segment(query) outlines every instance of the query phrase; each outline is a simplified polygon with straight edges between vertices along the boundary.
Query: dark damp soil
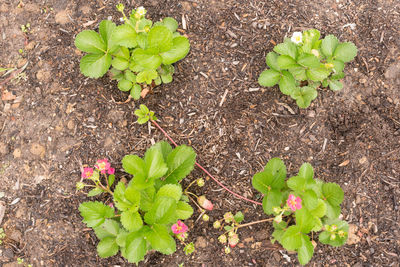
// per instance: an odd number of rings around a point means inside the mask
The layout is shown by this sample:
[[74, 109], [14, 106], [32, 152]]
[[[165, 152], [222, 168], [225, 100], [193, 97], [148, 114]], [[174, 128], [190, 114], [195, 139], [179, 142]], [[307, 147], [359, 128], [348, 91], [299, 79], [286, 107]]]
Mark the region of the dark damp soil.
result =
[[[0, 264], [10, 267], [19, 257], [36, 266], [130, 266], [120, 255], [107, 259], [100, 259], [96, 252], [97, 241], [92, 231], [83, 224], [77, 208], [87, 197], [75, 190], [82, 164], [93, 164], [97, 158], [108, 157], [121, 177], [121, 158], [128, 153], [142, 154], [153, 142], [165, 139], [162, 133], [153, 127], [135, 124], [134, 107], [143, 103], [156, 112], [161, 124], [179, 144], [190, 144], [198, 152], [198, 161], [230, 188], [242, 195], [257, 200], [261, 197], [251, 188], [251, 178], [272, 156], [284, 159], [292, 176], [306, 160], [313, 165], [317, 178], [340, 184], [346, 192], [341, 214], [352, 226], [351, 242], [339, 249], [318, 244], [309, 266], [399, 266], [400, 140], [400, 52], [399, 47], [400, 5], [396, 0], [262, 1], [217, 0], [123, 1], [128, 8], [144, 5], [153, 21], [169, 15], [181, 22], [184, 16], [187, 26], [186, 33], [191, 43], [191, 54], [177, 64], [173, 83], [155, 88], [153, 94], [135, 103], [118, 104], [128, 98], [107, 77], [96, 80], [87, 78], [79, 73], [80, 52], [74, 48], [74, 36], [83, 29], [95, 29], [100, 21], [110, 16], [116, 22], [120, 19], [113, 1], [46, 0], [20, 1], [2, 0], [0, 6], [0, 67], [17, 67], [23, 70], [11, 80], [0, 76], [1, 90], [13, 93], [9, 101], [5, 97], [0, 103], [0, 192], [4, 192], [0, 205], [5, 208], [5, 216], [0, 224], [7, 236], [0, 248]], [[323, 35], [334, 34], [341, 40], [354, 42], [360, 50], [356, 59], [347, 66], [344, 90], [337, 93], [321, 89], [318, 97], [307, 110], [299, 110], [295, 103], [276, 89], [260, 88], [256, 79], [265, 66], [264, 55], [292, 32], [316, 27]], [[176, 266], [181, 263], [187, 266], [298, 266], [296, 255], [270, 243], [271, 228], [269, 224], [260, 224], [240, 230], [241, 243], [228, 255], [224, 255], [223, 246], [217, 242], [218, 232], [212, 228], [212, 221], [227, 211], [244, 211], [246, 222], [265, 218], [261, 208], [234, 198], [210, 180], [197, 193], [206, 195], [215, 205], [210, 222], [197, 221], [198, 211], [189, 222], [191, 239], [197, 246], [197, 252], [186, 257], [179, 246], [176, 254], [167, 257], [157, 253], [150, 253], [140, 266]], [[200, 169], [195, 169], [185, 182], [204, 176]], [[20, 27], [29, 23], [31, 28], [24, 34]]]

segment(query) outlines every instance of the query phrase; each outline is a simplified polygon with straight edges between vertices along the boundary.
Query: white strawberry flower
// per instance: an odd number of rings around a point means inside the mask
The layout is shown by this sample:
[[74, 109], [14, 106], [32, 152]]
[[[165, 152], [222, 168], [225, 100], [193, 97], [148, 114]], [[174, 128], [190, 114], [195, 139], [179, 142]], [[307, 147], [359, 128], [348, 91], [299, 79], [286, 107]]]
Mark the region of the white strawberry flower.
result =
[[141, 6], [137, 8], [136, 11], [137, 14], [142, 17], [143, 16], [145, 15], [147, 11], [146, 10], [143, 6]]
[[294, 32], [291, 38], [291, 41], [296, 44], [298, 44], [302, 42], [302, 33], [300, 32]]

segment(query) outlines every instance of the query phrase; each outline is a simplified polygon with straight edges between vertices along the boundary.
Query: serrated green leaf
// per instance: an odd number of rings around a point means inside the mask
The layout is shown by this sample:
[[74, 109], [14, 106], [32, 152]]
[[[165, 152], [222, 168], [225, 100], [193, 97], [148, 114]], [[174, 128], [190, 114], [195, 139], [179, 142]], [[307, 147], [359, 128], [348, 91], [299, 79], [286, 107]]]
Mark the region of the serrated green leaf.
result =
[[315, 223], [314, 218], [306, 208], [302, 207], [301, 209], [296, 210], [295, 215], [296, 221], [296, 225], [299, 226], [300, 233], [301, 232], [305, 234], [309, 233], [311, 230], [315, 225]]
[[162, 82], [166, 84], [172, 82], [173, 78], [171, 74], [165, 74], [167, 75], [162, 75], [160, 76], [162, 80]]
[[175, 148], [168, 156], [166, 162], [168, 166], [168, 171], [165, 177], [165, 183], [169, 183], [173, 184], [178, 182], [184, 178], [193, 170], [196, 158], [196, 154], [192, 148], [185, 145], [182, 145]]
[[139, 99], [141, 95], [142, 87], [138, 84], [135, 83], [132, 87], [131, 92], [130, 90], [130, 94], [134, 100], [138, 100]]
[[301, 108], [306, 108], [310, 105], [312, 100], [313, 100], [317, 97], [318, 93], [316, 89], [312, 87], [308, 86], [305, 86], [301, 87], [296, 87], [296, 88], [291, 95], [292, 98], [296, 99], [296, 101], [297, 105]]
[[127, 189], [126, 187], [125, 193], [125, 197], [132, 205], [133, 206], [138, 206], [140, 202], [141, 195], [139, 191], [136, 189], [135, 189], [133, 184], [130, 184]]
[[307, 30], [302, 33], [303, 45], [302, 43], [301, 50], [305, 53], [310, 53], [312, 49], [317, 49], [319, 46], [319, 41], [320, 33], [318, 30], [314, 29], [309, 29], [311, 30]]
[[128, 70], [126, 70], [124, 74], [125, 79], [126, 79], [132, 82], [133, 83], [137, 82], [136, 81], [136, 76], [132, 71]]
[[129, 232], [126, 231], [122, 228], [121, 228], [116, 238], [116, 242], [121, 248], [126, 247], [127, 236], [129, 235]]
[[[141, 117], [137, 119], [137, 123], [142, 124], [143, 124], [149, 121], [150, 117], [149, 119], [149, 116], [144, 116], [146, 117]], [[144, 177], [143, 179], [145, 179]]]
[[278, 54], [274, 52], [269, 52], [266, 56], [266, 64], [272, 69], [277, 70], [275, 71], [280, 71], [280, 69], [277, 62]]
[[312, 190], [306, 190], [304, 194], [303, 195], [304, 205], [308, 210], [312, 210], [316, 208], [318, 204], [318, 199], [316, 193]]
[[296, 88], [296, 84], [295, 80], [293, 76], [290, 72], [284, 70], [283, 72], [282, 70], [282, 75], [280, 80], [279, 83], [279, 87], [281, 92], [286, 95], [291, 95], [295, 89]]
[[114, 215], [114, 211], [111, 207], [107, 206], [100, 202], [95, 201], [97, 202], [84, 202], [79, 206], [79, 210], [83, 219], [84, 217], [83, 222], [89, 227], [93, 228], [98, 226], [104, 222], [106, 218], [112, 218]]
[[167, 51], [163, 53], [161, 53], [162, 61], [163, 64], [168, 65], [176, 62], [182, 59], [188, 54], [190, 49], [190, 45], [188, 40], [186, 37], [180, 36], [178, 37], [173, 38], [173, 43], [172, 48]]
[[258, 83], [262, 86], [267, 87], [271, 87], [278, 83], [280, 79], [280, 74], [279, 72], [272, 69], [266, 69], [268, 70], [264, 70], [260, 75], [258, 79]]
[[314, 248], [311, 242], [309, 237], [306, 235], [302, 235], [301, 237], [302, 245], [297, 249], [298, 255], [298, 259], [300, 264], [303, 265], [307, 264], [311, 259], [313, 255], [314, 251]]
[[174, 223], [176, 220], [175, 214], [177, 205], [175, 199], [168, 197], [158, 197], [155, 201], [151, 210], [145, 214], [144, 218], [146, 223], [152, 225], [156, 223], [163, 224]]
[[234, 215], [234, 220], [237, 222], [235, 223], [240, 223], [244, 220], [244, 216], [242, 212], [240, 211], [238, 212]]
[[170, 50], [173, 45], [173, 41], [172, 32], [165, 26], [160, 26], [155, 26], [149, 31], [148, 36], [149, 47], [152, 48], [156, 48], [159, 53], [165, 52], [169, 50]]
[[320, 62], [318, 58], [314, 55], [305, 53], [300, 55], [297, 61], [299, 64], [305, 67], [312, 68], [318, 68], [320, 64]]
[[147, 84], [151, 84], [153, 79], [156, 79], [158, 76], [158, 74], [156, 70], [150, 69], [152, 70], [144, 70], [140, 72], [137, 76], [137, 83], [142, 83], [146, 82]]
[[113, 32], [116, 27], [116, 24], [109, 20], [104, 20], [100, 22], [99, 27], [99, 32], [105, 44], [106, 42], [107, 46], [107, 50], [111, 53], [117, 49], [118, 49], [118, 46], [117, 45], [113, 45], [111, 41], [111, 36]]
[[125, 254], [125, 256], [131, 264], [132, 263], [138, 264], [138, 262], [142, 261], [147, 252], [147, 242], [144, 237], [144, 234], [140, 232], [135, 232], [137, 233], [131, 233], [127, 238]]
[[101, 258], [105, 258], [110, 257], [116, 255], [119, 250], [119, 248], [116, 242], [116, 238], [114, 237], [107, 237], [99, 241], [97, 246], [97, 250], [98, 254]]
[[175, 19], [170, 17], [167, 17], [162, 20], [162, 24], [169, 29], [172, 33], [176, 31], [178, 27], [178, 23]]
[[126, 155], [122, 160], [122, 166], [125, 171], [130, 174], [135, 175], [141, 174], [144, 175], [146, 174], [146, 166], [144, 160], [139, 157], [136, 155]]
[[329, 76], [330, 72], [329, 70], [328, 70], [324, 67], [320, 67], [318, 68], [314, 68], [306, 70], [306, 74], [308, 78], [309, 79], [313, 81], [321, 81], [325, 79]]
[[339, 81], [335, 80], [330, 80], [328, 84], [329, 84], [329, 88], [333, 91], [338, 91], [342, 89], [343, 88], [343, 84]]
[[310, 210], [310, 213], [315, 216], [321, 218], [326, 214], [327, 207], [324, 201], [320, 199], [317, 200], [317, 205], [314, 209]]
[[125, 211], [121, 213], [121, 222], [124, 228], [129, 231], [132, 232], [138, 231], [143, 225], [143, 222], [141, 216], [138, 212]]
[[335, 50], [339, 43], [338, 39], [333, 35], [328, 35], [322, 40], [321, 49], [322, 53], [327, 57], [328, 57], [332, 56]]
[[174, 184], [166, 184], [159, 189], [156, 195], [156, 197], [164, 196], [173, 198], [174, 199], [175, 199], [177, 203], [180, 199], [182, 195], [182, 189], [180, 185]]
[[84, 52], [103, 55], [106, 52], [107, 48], [106, 44], [98, 33], [92, 30], [84, 30], [77, 35], [75, 39], [75, 46], [80, 50]]
[[165, 162], [167, 161], [168, 156], [172, 151], [173, 150], [171, 146], [168, 142], [164, 141], [160, 141], [162, 142], [158, 142], [151, 147], [153, 147], [159, 150], [162, 154]]
[[177, 204], [176, 213], [177, 219], [185, 220], [191, 217], [193, 213], [193, 209], [188, 203], [181, 201], [180, 200]]
[[282, 244], [282, 245], [286, 250], [293, 251], [301, 247], [302, 243], [302, 234], [300, 231], [300, 227], [297, 225], [293, 225], [289, 227], [288, 228], [283, 235], [280, 243]]
[[119, 81], [117, 85], [120, 90], [123, 91], [127, 91], [131, 90], [132, 86], [132, 82], [128, 80], [124, 79], [123, 79]]
[[312, 230], [310, 231], [314, 232], [318, 232], [321, 231], [323, 224], [322, 226], [322, 222], [320, 218], [316, 216], [314, 216], [313, 215], [315, 224]]
[[150, 210], [153, 204], [154, 200], [155, 192], [155, 188], [152, 186], [145, 189], [141, 190], [140, 208], [141, 210], [146, 212]]
[[343, 62], [339, 60], [333, 60], [332, 63], [334, 66], [333, 68], [336, 73], [341, 73], [344, 69], [344, 62]]
[[110, 219], [106, 219], [102, 224], [98, 226], [93, 228], [93, 231], [94, 229], [96, 235], [99, 239], [103, 239], [107, 237], [116, 237], [119, 233], [121, 229], [119, 223], [114, 220]]
[[341, 212], [341, 210], [340, 206], [332, 205], [327, 201], [325, 202], [326, 206], [326, 216], [331, 219], [335, 219], [338, 218]]
[[224, 227], [225, 232], [226, 231], [230, 231], [232, 228], [232, 226], [227, 225], [225, 226]]
[[115, 175], [113, 174], [111, 175], [109, 175], [108, 178], [108, 183], [110, 187], [112, 186], [115, 180]]
[[139, 47], [143, 49], [147, 49], [148, 48], [148, 44], [147, 33], [139, 33], [136, 38], [137, 42]]
[[322, 193], [325, 200], [329, 202], [332, 206], [336, 206], [341, 204], [343, 200], [344, 196], [343, 190], [341, 188], [338, 184], [332, 183], [326, 183], [322, 185]]
[[264, 197], [262, 204], [264, 212], [268, 215], [274, 214], [273, 209], [275, 207], [279, 207], [281, 206], [282, 198], [282, 193], [278, 190], [277, 189], [273, 189], [269, 191]]
[[155, 50], [153, 49], [148, 49], [144, 50], [140, 48], [138, 48], [134, 50], [132, 55], [135, 62], [139, 65], [146, 69], [155, 69], [159, 67], [161, 65], [162, 59], [159, 55], [157, 55]]
[[305, 67], [299, 66], [294, 68], [289, 68], [289, 71], [293, 76], [296, 80], [303, 81], [307, 80], [306, 71]]
[[287, 69], [291, 68], [298, 67], [298, 65], [295, 60], [291, 57], [286, 55], [280, 55], [277, 59], [277, 63], [279, 67], [279, 68], [283, 69]]
[[299, 170], [298, 176], [300, 176], [306, 179], [307, 180], [313, 180], [314, 176], [314, 171], [312, 165], [309, 163], [303, 163]]
[[284, 187], [284, 180], [286, 177], [287, 172], [286, 167], [283, 161], [279, 158], [273, 158], [269, 160], [264, 168], [264, 171], [267, 172], [271, 173], [274, 177], [274, 179], [271, 184], [272, 188], [280, 189]]
[[343, 78], [344, 78], [344, 73], [342, 72], [338, 72], [340, 73], [336, 73], [330, 76], [330, 80], [339, 80]]
[[127, 24], [122, 24], [124, 25], [117, 26], [114, 30], [112, 34], [110, 39], [110, 43], [117, 45], [123, 46], [129, 48], [133, 48], [137, 46], [137, 39], [136, 41], [137, 34], [135, 30], [131, 26]]
[[97, 78], [101, 77], [107, 72], [111, 65], [111, 61], [112, 59], [111, 55], [107, 54], [88, 54], [83, 57], [82, 58], [80, 62], [80, 71], [86, 76], [92, 78]]
[[164, 161], [162, 153], [157, 149], [153, 148], [151, 148], [146, 151], [144, 158], [144, 160], [146, 167], [146, 169], [147, 179], [152, 180], [157, 179], [163, 176], [168, 170], [167, 164]]
[[354, 59], [357, 54], [357, 48], [353, 43], [349, 42], [346, 42], [338, 44], [334, 52], [334, 58], [341, 61], [346, 62], [348, 62]]
[[150, 243], [152, 248], [164, 254], [169, 255], [176, 251], [176, 244], [174, 240], [170, 235], [167, 230], [165, 226], [156, 224], [152, 226], [151, 230], [146, 233], [146, 238], [149, 242]]
[[120, 70], [122, 71], [128, 68], [129, 64], [129, 61], [125, 59], [118, 57], [114, 57], [112, 60], [111, 65], [112, 63], [112, 67], [118, 70]]
[[89, 191], [87, 196], [90, 197], [92, 197], [100, 194], [104, 191], [100, 188], [95, 188]]
[[279, 54], [284, 55], [290, 56], [292, 59], [296, 59], [297, 55], [297, 49], [296, 44], [295, 44], [289, 40], [290, 41], [286, 41], [283, 43], [276, 45], [273, 50]]
[[295, 176], [290, 178], [289, 178], [287, 182], [287, 186], [294, 191], [299, 192], [304, 192], [306, 188], [306, 180], [304, 177], [300, 176]]

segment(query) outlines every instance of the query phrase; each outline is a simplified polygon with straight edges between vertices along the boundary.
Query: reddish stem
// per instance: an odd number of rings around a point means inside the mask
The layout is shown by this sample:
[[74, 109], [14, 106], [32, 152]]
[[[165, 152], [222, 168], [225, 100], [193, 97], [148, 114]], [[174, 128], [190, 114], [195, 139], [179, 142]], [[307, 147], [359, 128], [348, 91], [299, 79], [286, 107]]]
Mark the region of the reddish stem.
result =
[[[210, 177], [220, 186], [228, 192], [240, 199], [253, 203], [253, 204], [262, 205], [262, 203], [249, 199], [246, 198], [232, 191], [224, 185], [212, 175], [203, 167], [198, 163], [196, 162], [195, 164], [205, 173]], [[158, 123], [153, 120], [150, 121], [165, 135], [165, 136], [170, 142], [176, 146], [178, 146], [177, 144], [168, 134]]]

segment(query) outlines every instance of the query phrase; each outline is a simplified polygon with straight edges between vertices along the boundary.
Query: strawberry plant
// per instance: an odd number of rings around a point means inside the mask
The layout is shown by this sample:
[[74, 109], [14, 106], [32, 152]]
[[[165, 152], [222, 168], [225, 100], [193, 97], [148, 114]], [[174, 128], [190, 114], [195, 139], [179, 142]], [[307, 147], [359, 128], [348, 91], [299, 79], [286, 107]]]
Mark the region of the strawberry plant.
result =
[[319, 241], [324, 244], [328, 244], [334, 246], [340, 246], [345, 244], [347, 240], [348, 230], [348, 226], [347, 222], [340, 220], [339, 216], [341, 212], [340, 204], [342, 203], [344, 195], [343, 191], [340, 186], [334, 183], [326, 183], [318, 179], [314, 179], [314, 172], [312, 166], [308, 163], [304, 163], [301, 167], [297, 175], [286, 180], [286, 168], [282, 160], [278, 158], [273, 158], [268, 162], [263, 171], [255, 174], [252, 180], [253, 187], [258, 191], [264, 195], [262, 204], [264, 212], [268, 215], [275, 215], [273, 225], [275, 229], [272, 235], [272, 242], [278, 241], [285, 249], [292, 251], [297, 251], [299, 262], [303, 265], [309, 262], [314, 252], [314, 233], [319, 232]]
[[116, 6], [123, 16], [124, 24], [118, 26], [110, 20], [103, 20], [99, 25], [99, 33], [92, 30], [85, 30], [81, 32], [76, 36], [75, 43], [76, 47], [80, 50], [87, 53], [80, 61], [80, 70], [86, 77], [97, 78], [101, 77], [112, 67], [110, 71], [112, 78], [118, 81], [118, 87], [120, 90], [130, 92], [130, 96], [136, 100], [145, 95], [142, 91], [147, 86], [151, 88], [162, 83], [168, 83], [172, 81], [172, 76], [174, 72], [174, 68], [172, 64], [184, 58], [188, 53], [190, 49], [190, 45], [188, 39], [177, 31], [178, 27], [178, 23], [174, 18], [167, 17], [160, 21], [154, 23], [145, 17], [147, 11], [142, 7], [132, 10], [128, 17], [124, 12], [124, 6], [120, 4]]
[[316, 28], [302, 32], [295, 32], [291, 38], [285, 38], [284, 42], [275, 46], [273, 50], [266, 55], [266, 62], [269, 68], [263, 71], [260, 75], [258, 81], [261, 86], [270, 87], [278, 84], [281, 92], [296, 100], [297, 105], [301, 108], [307, 108], [318, 95], [317, 90], [320, 86], [324, 88], [328, 87], [333, 91], [338, 91], [342, 89], [343, 85], [340, 81], [344, 76], [344, 72], [345, 63], [354, 59], [357, 54], [357, 48], [352, 42], [341, 42], [333, 35], [327, 35], [324, 39], [320, 40], [320, 33]]
[[176, 243], [173, 237], [181, 241], [185, 246], [184, 251], [188, 254], [194, 251], [193, 243], [185, 244], [188, 228], [182, 221], [192, 216], [193, 208], [188, 204], [189, 198], [183, 191], [180, 183], [193, 169], [195, 162], [196, 154], [192, 148], [182, 145], [173, 149], [167, 142], [159, 142], [147, 150], [143, 158], [136, 155], [128, 155], [123, 158], [122, 163], [124, 171], [134, 176], [129, 182], [120, 181], [113, 187], [115, 179], [115, 171], [106, 160], [99, 160], [94, 169], [87, 167], [83, 169], [81, 181], [76, 184], [78, 190], [88, 187], [92, 188], [88, 195], [94, 196], [104, 192], [111, 194], [111, 202], [107, 205], [98, 201], [91, 201], [82, 203], [79, 208], [84, 223], [93, 229], [100, 241], [97, 246], [98, 255], [103, 258], [115, 255], [119, 252], [129, 261], [136, 264], [141, 261], [149, 250], [155, 250], [168, 255], [176, 251]]

